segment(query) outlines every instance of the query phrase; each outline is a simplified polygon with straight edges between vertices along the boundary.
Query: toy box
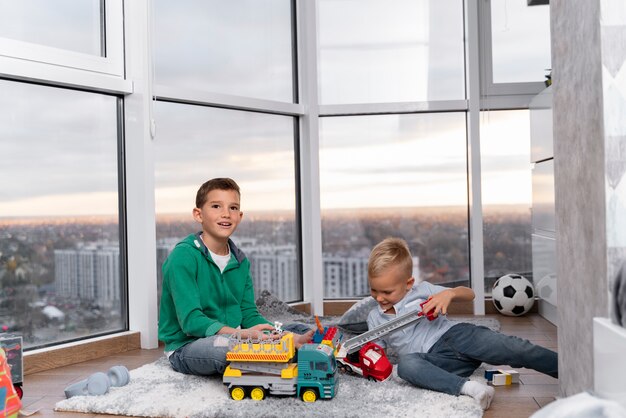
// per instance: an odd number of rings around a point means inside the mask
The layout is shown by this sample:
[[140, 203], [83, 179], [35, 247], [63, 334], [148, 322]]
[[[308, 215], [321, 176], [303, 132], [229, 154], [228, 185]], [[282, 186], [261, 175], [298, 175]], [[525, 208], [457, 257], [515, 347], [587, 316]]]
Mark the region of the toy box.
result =
[[17, 418], [21, 407], [21, 397], [17, 392], [14, 385], [13, 385], [10, 373], [10, 369], [5, 352], [1, 347], [0, 350], [0, 416], [8, 418]]
[[0, 333], [0, 346], [5, 352], [8, 364], [10, 368], [13, 384], [21, 386], [23, 379], [23, 340], [21, 335], [10, 333]]

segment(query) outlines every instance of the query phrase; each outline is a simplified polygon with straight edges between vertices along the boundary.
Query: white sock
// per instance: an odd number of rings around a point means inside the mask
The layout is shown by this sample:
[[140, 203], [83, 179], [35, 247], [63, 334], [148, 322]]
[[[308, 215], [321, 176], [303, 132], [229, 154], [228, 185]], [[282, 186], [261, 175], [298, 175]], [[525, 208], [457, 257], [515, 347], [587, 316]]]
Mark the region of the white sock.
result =
[[461, 394], [467, 395], [472, 397], [478, 401], [482, 409], [484, 410], [488, 409], [495, 394], [494, 388], [475, 381], [469, 381], [465, 382], [461, 389]]

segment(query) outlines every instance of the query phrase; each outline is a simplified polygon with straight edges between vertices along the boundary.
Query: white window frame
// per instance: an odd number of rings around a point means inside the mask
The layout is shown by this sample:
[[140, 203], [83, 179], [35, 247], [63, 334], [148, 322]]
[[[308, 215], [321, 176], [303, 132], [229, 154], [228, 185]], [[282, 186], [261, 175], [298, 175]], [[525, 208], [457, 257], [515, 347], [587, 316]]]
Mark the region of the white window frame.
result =
[[125, 79], [124, 44], [124, 23], [123, 0], [105, 0], [105, 31], [107, 50], [107, 56], [103, 57], [0, 37], [0, 77], [21, 81], [27, 81], [56, 86], [86, 89], [96, 92], [119, 94], [128, 94], [133, 92], [133, 82]]
[[[492, 76], [490, 0], [463, 0], [466, 37], [466, 100], [327, 105], [320, 105], [318, 96], [317, 29], [318, 0], [294, 0], [297, 25], [297, 56], [298, 103], [292, 103], [181, 89], [153, 84], [150, 33], [152, 0], [105, 0], [107, 57], [98, 57], [31, 44], [24, 50], [19, 42], [0, 38], [0, 77], [124, 95], [124, 124], [125, 134], [127, 251], [134, 256], [128, 258], [128, 302], [129, 330], [141, 332], [141, 345], [145, 348], [157, 347], [156, 264], [154, 201], [154, 141], [153, 99], [158, 99], [286, 115], [297, 117], [299, 126], [300, 191], [303, 287], [304, 301], [310, 303], [314, 313], [323, 314], [324, 291], [322, 255], [319, 171], [319, 120], [320, 116], [412, 113], [446, 111], [465, 111], [467, 116], [470, 229], [471, 282], [475, 292], [474, 311], [476, 315], [484, 314], [484, 285], [479, 120], [481, 110], [505, 108], [527, 108], [531, 97], [544, 88], [542, 82], [493, 84]], [[488, 77], [479, 76], [478, 68], [487, 71]], [[480, 68], [488, 62], [488, 68]], [[127, 30], [125, 40], [124, 23]]]
[[297, 103], [293, 103], [247, 97], [243, 97], [229, 94], [217, 93], [174, 87], [163, 85], [155, 85], [154, 88], [155, 99], [160, 100], [188, 104], [192, 104], [219, 107], [245, 111], [256, 111], [264, 113], [277, 114], [291, 116], [301, 116], [305, 114], [305, 109], [303, 105]]
[[[124, 124], [130, 134], [126, 134], [126, 149], [120, 151], [123, 161], [133, 161], [126, 167], [134, 167], [126, 175], [127, 208], [138, 206], [137, 202], [147, 196], [129, 194], [128, 185], [149, 183], [155, 173], [147, 171], [136, 154], [144, 155], [146, 146], [139, 142], [135, 127], [142, 125], [138, 130], [143, 131], [143, 122], [150, 119], [143, 115], [138, 116], [137, 111], [145, 95], [140, 88], [138, 95], [130, 95], [134, 92], [133, 81], [141, 87], [147, 78], [134, 74], [129, 80], [125, 79], [124, 40], [124, 0], [105, 0], [105, 26], [108, 57], [99, 57], [0, 37], [0, 79], [32, 82], [45, 86], [74, 88], [93, 93], [107, 93], [125, 97], [125, 120], [118, 120], [118, 124]], [[157, 264], [155, 260], [137, 268], [138, 262], [129, 257], [125, 286], [129, 286], [128, 303], [128, 325], [131, 331], [141, 331], [141, 343], [143, 348], [156, 348], [158, 344], [156, 329], [156, 282], [148, 281], [145, 272], [151, 273], [150, 266]], [[143, 211], [139, 212], [126, 210], [127, 238], [120, 237], [138, 248], [132, 248], [136, 254], [143, 254], [147, 247], [154, 246], [155, 239], [150, 240], [150, 232], [154, 234], [154, 222], [151, 231], [145, 231], [140, 228], [150, 221], [150, 212]], [[135, 13], [129, 20], [135, 20], [134, 26], [141, 28], [142, 16], [147, 28], [148, 0], [131, 0], [128, 11], [133, 12], [137, 9], [144, 13]], [[134, 39], [127, 46], [131, 51], [143, 55]], [[147, 296], [152, 289], [154, 294], [154, 302]], [[146, 199], [151, 212], [155, 205]], [[143, 66], [148, 69], [147, 60], [142, 60]], [[138, 31], [138, 37], [143, 39], [143, 32]], [[151, 186], [147, 197], [154, 193]], [[120, 248], [126, 246], [121, 241]], [[144, 101], [150, 103], [150, 97]], [[131, 274], [135, 280], [130, 280]], [[148, 139], [150, 134], [148, 125]]]
[[531, 99], [537, 94], [545, 88], [544, 82], [493, 83], [493, 62], [492, 39], [491, 10], [491, 0], [478, 0], [479, 25], [480, 65], [481, 103], [481, 109], [485, 110], [492, 109], [528, 108]]
[[124, 77], [124, 47], [123, 18], [123, 0], [108, 0], [104, 1], [105, 9], [105, 42], [108, 56], [102, 57], [38, 44], [0, 37], [0, 56], [41, 63], [50, 64], [85, 70], [120, 77]]

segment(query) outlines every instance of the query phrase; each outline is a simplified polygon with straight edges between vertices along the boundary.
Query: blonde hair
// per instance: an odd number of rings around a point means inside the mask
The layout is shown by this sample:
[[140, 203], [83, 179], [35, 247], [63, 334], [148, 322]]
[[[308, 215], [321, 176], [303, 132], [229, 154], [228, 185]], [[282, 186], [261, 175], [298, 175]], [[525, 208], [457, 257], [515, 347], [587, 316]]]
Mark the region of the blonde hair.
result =
[[403, 274], [405, 274], [407, 279], [412, 276], [413, 266], [413, 262], [411, 254], [407, 244], [403, 239], [397, 238], [386, 238], [374, 247], [370, 255], [368, 263], [368, 275], [369, 279], [378, 277], [391, 267], [398, 267]]

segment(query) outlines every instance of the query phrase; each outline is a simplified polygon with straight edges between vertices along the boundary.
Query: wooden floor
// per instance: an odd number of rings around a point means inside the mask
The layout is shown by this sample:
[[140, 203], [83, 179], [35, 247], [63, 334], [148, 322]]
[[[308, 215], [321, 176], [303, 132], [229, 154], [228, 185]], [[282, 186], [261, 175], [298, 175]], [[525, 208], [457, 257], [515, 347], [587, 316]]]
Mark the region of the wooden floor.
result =
[[[101, 371], [105, 372], [113, 365], [124, 365], [131, 369], [153, 361], [163, 355], [162, 348], [152, 350], [136, 350], [96, 360], [89, 361], [25, 376], [24, 385], [23, 409], [27, 412], [38, 410], [34, 417], [70, 417], [77, 418], [100, 417], [111, 417], [111, 415], [105, 415], [59, 412], [53, 410], [55, 403], [65, 398], [63, 390], [68, 384], [84, 379], [94, 372]], [[543, 406], [553, 401], [558, 394], [558, 380], [529, 369], [517, 369], [520, 373], [520, 384], [516, 385], [495, 387], [496, 394], [490, 409], [485, 412], [484, 417], [493, 418], [505, 417], [509, 418], [528, 417]], [[486, 315], [498, 319], [502, 326], [501, 332], [528, 339], [532, 342], [557, 351], [556, 327], [538, 315], [533, 314], [525, 317], [512, 318], [499, 315]]]

